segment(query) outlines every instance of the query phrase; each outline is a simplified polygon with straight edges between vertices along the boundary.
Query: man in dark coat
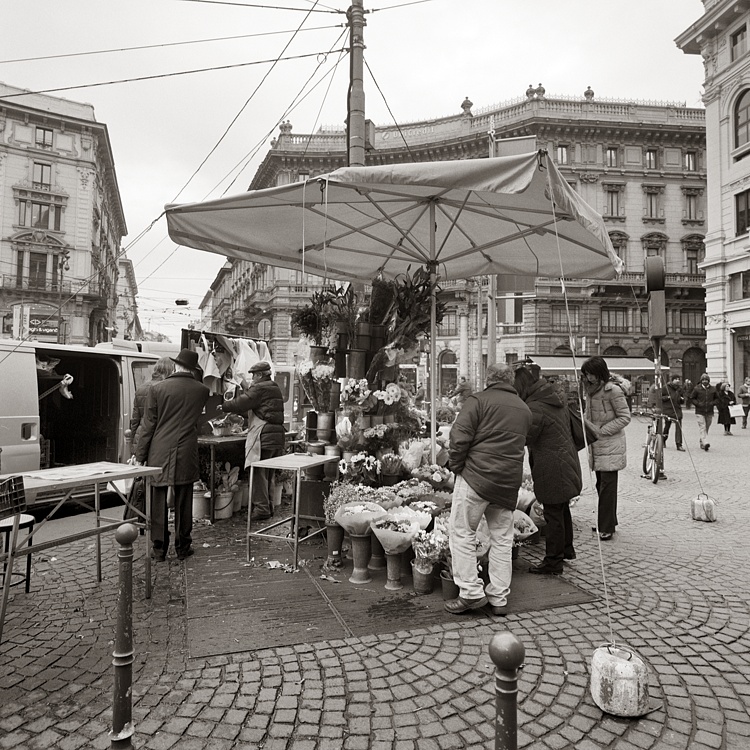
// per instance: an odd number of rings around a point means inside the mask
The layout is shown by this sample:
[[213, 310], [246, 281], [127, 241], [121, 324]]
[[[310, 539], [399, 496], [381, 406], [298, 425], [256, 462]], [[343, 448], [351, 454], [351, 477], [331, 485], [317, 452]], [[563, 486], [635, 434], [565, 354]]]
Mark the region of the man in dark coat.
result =
[[[271, 379], [271, 368], [268, 362], [263, 361], [255, 364], [248, 370], [253, 381], [242, 394], [236, 398], [225, 402], [217, 408], [222, 411], [248, 415], [248, 433], [245, 452], [245, 469], [253, 462], [283, 455], [285, 438], [284, 421], [284, 406], [283, 395], [277, 383]], [[251, 520], [265, 520], [271, 517], [272, 511], [270, 500], [270, 485], [272, 470], [257, 467], [253, 472], [253, 485], [251, 489]]]
[[[458, 614], [485, 606], [489, 602], [493, 615], [505, 615], [512, 573], [513, 514], [523, 477], [523, 465], [526, 436], [531, 423], [531, 413], [512, 387], [513, 374], [507, 364], [499, 363], [487, 367], [485, 390], [468, 397], [450, 430], [449, 467], [457, 474], [452, 500], [450, 545], [454, 580], [461, 591], [457, 599], [446, 602], [445, 608], [449, 613]], [[489, 572], [490, 581], [485, 590], [477, 571], [476, 546], [476, 532], [482, 517], [486, 518], [490, 533]]]
[[167, 527], [167, 494], [169, 486], [173, 486], [175, 502], [175, 548], [178, 558], [182, 560], [195, 553], [191, 545], [192, 517], [192, 486], [199, 478], [198, 447], [198, 421], [210, 394], [209, 389], [193, 377], [198, 363], [198, 353], [183, 348], [177, 358], [171, 358], [175, 365], [174, 373], [151, 388], [135, 454], [137, 463], [162, 467], [162, 473], [153, 479], [151, 530], [153, 546], [152, 557], [157, 561], [164, 561], [169, 547], [169, 533]]
[[516, 371], [514, 384], [519, 396], [531, 410], [532, 422], [527, 434], [526, 443], [529, 449], [529, 460], [536, 499], [543, 505], [546, 524], [546, 552], [541, 564], [530, 568], [530, 573], [558, 575], [563, 572], [563, 561], [575, 559], [570, 501], [580, 495], [582, 484], [580, 461], [572, 437], [568, 408], [555, 387], [530, 369], [523, 367]]
[[708, 438], [708, 433], [713, 420], [714, 408], [718, 403], [718, 395], [715, 387], [710, 384], [710, 376], [706, 373], [701, 375], [699, 383], [693, 389], [688, 398], [688, 402], [694, 404], [695, 408], [696, 419], [699, 429], [699, 440], [700, 448], [708, 452], [710, 445]]

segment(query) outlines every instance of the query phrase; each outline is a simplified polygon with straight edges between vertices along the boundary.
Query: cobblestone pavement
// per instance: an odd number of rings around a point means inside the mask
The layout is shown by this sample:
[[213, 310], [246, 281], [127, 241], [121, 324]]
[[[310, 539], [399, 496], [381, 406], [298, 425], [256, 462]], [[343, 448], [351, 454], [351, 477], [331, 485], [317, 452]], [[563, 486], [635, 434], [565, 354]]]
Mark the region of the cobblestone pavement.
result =
[[[600, 544], [591, 530], [594, 502], [588, 489], [573, 510], [578, 556], [564, 574], [571, 582], [603, 598], [595, 603], [513, 615], [503, 620], [469, 615], [442, 626], [197, 660], [187, 655], [184, 572], [177, 560], [156, 567], [153, 599], [143, 601], [143, 560], [136, 559], [134, 701], [135, 747], [188, 750], [239, 748], [274, 750], [434, 750], [494, 748], [494, 678], [487, 647], [494, 634], [507, 628], [524, 642], [527, 657], [519, 681], [519, 748], [640, 750], [667, 748], [743, 750], [750, 747], [750, 553], [746, 540], [749, 519], [750, 430], [734, 429], [735, 437], [724, 437], [720, 426], [713, 426], [711, 452], [699, 451], [694, 414], [685, 414], [686, 453], [666, 449], [668, 479], [655, 486], [639, 476], [646, 423], [635, 419], [628, 430], [630, 468], [620, 474], [620, 527], [613, 541]], [[105, 537], [105, 582], [95, 582], [92, 541], [57, 547], [35, 557], [32, 594], [13, 591], [0, 652], [0, 748], [106, 748], [110, 746], [113, 641], [116, 610], [116, 560], [113, 537]], [[641, 720], [605, 716], [594, 704], [588, 687], [592, 654], [598, 646], [613, 641], [633, 648], [647, 662], [654, 710]], [[692, 522], [689, 502], [702, 490], [718, 501], [719, 523]], [[543, 550], [538, 545], [521, 551], [527, 562], [537, 562]], [[200, 555], [201, 529], [195, 531]]]

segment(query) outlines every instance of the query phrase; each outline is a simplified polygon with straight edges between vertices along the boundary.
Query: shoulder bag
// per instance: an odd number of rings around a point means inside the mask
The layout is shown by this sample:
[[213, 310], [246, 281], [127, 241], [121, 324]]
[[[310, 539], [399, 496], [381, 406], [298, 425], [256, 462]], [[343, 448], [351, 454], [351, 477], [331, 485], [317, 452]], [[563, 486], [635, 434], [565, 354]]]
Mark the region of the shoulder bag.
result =
[[[586, 446], [596, 442], [598, 438], [594, 426], [576, 411], [572, 409], [569, 409], [570, 424], [573, 441], [577, 451], [583, 450]], [[585, 441], [584, 438], [584, 428], [585, 430]]]

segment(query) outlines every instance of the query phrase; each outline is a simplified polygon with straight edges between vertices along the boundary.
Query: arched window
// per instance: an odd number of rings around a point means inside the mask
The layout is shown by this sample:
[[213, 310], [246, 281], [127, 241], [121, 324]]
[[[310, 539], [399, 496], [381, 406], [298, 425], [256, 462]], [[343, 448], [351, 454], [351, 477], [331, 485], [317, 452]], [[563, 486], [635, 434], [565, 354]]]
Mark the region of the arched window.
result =
[[735, 107], [735, 148], [742, 146], [750, 141], [750, 89], [744, 92], [739, 98]]
[[614, 345], [605, 349], [602, 356], [627, 356], [627, 351], [623, 347]]
[[453, 391], [457, 383], [457, 362], [455, 353], [451, 350], [445, 350], [439, 356], [439, 370], [438, 385], [440, 394], [447, 394]]

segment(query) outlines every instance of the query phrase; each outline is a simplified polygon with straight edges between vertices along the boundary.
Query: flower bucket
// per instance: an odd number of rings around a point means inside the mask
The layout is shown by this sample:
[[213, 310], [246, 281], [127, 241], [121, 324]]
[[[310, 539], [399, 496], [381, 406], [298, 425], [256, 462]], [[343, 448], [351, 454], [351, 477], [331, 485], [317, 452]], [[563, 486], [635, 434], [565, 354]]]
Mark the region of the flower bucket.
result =
[[402, 561], [402, 553], [386, 554], [387, 580], [385, 587], [386, 590], [399, 590], [403, 588], [401, 581]]
[[[338, 461], [334, 462], [326, 463], [323, 468], [325, 478], [332, 481], [337, 479], [338, 475]], [[334, 456], [339, 460], [341, 457], [341, 448], [337, 445], [326, 445], [324, 449], [324, 455], [329, 456]]]
[[326, 523], [327, 555], [328, 553], [327, 565], [331, 567], [342, 567], [343, 563], [342, 552], [341, 554], [344, 537], [344, 529], [337, 523], [332, 524]]
[[210, 518], [210, 493], [202, 491], [194, 491], [192, 508], [193, 518], [195, 519]]
[[412, 560], [411, 565], [412, 569], [413, 587], [415, 594], [420, 595], [425, 595], [433, 593], [435, 581], [432, 569], [429, 573], [425, 573], [419, 570], [416, 566], [416, 560]]
[[366, 359], [367, 351], [363, 349], [351, 349], [346, 355], [346, 365], [347, 377], [359, 380], [364, 378], [366, 374]]
[[458, 598], [460, 591], [458, 586], [453, 579], [453, 578], [447, 571], [443, 570], [440, 573], [440, 580], [442, 593], [442, 597], [444, 601], [452, 600]]
[[249, 503], [249, 480], [244, 480], [246, 481], [239, 482], [239, 488], [237, 492], [240, 497], [240, 501], [239, 508], [240, 510], [248, 507]]
[[231, 518], [233, 513], [233, 501], [234, 493], [230, 491], [220, 491], [215, 495], [214, 516], [215, 520], [221, 520]]
[[323, 346], [313, 345], [310, 348], [310, 359], [314, 365], [322, 362], [327, 363], [329, 359], [327, 352], [327, 347]]
[[280, 506], [282, 502], [283, 484], [277, 484], [275, 483], [271, 485], [271, 496], [270, 498], [272, 507], [276, 508]]
[[380, 479], [381, 477], [381, 486], [392, 486], [399, 483], [401, 480], [401, 474], [390, 474], [382, 473]]
[[[324, 465], [321, 465], [308, 468], [304, 470], [305, 478], [309, 480], [319, 481], [324, 478]], [[326, 444], [320, 440], [306, 443], [308, 453], [314, 456], [319, 455], [324, 455]]]
[[330, 442], [334, 427], [334, 412], [319, 412], [317, 415], [317, 424], [316, 431], [317, 441], [328, 443]]

